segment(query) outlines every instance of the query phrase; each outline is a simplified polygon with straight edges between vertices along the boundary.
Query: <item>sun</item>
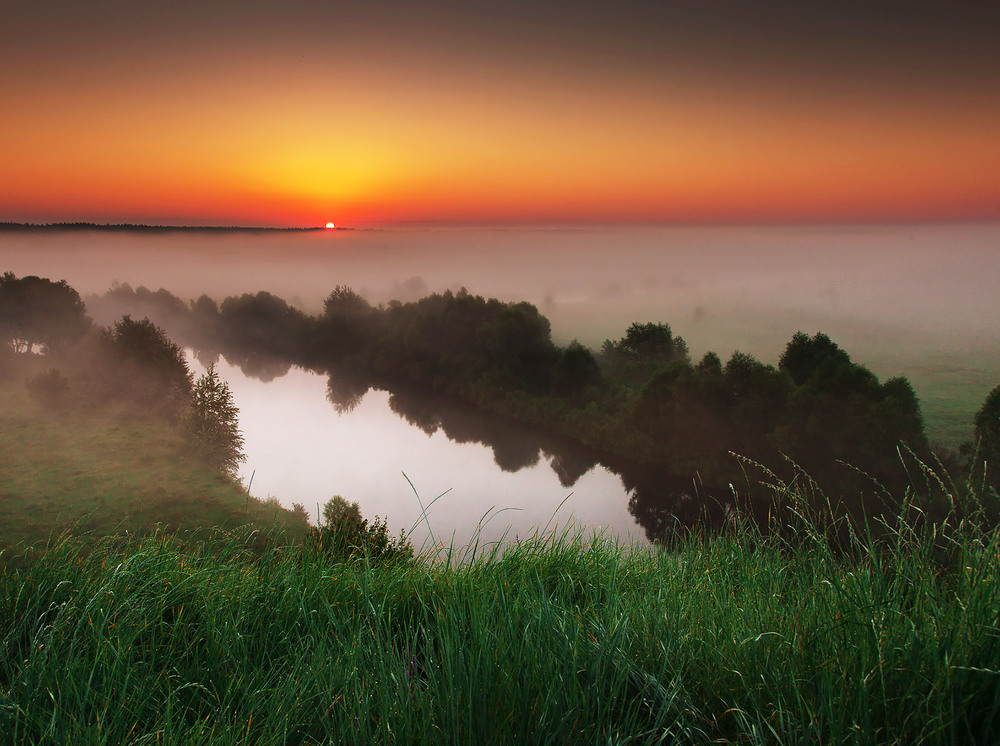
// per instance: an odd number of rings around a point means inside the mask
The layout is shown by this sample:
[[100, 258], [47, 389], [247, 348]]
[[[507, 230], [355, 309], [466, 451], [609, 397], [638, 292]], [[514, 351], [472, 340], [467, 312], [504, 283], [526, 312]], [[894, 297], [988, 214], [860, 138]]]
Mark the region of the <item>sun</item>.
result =
[[334, 223], [332, 222], [327, 222], [325, 227], [328, 229], [333, 229], [336, 227]]

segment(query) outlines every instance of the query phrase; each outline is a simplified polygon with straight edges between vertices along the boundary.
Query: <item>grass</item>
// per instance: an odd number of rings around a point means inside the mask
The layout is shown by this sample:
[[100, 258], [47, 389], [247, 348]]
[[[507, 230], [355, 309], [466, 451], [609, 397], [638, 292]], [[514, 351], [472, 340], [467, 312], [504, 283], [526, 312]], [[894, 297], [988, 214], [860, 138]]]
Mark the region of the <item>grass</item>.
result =
[[833, 549], [807, 519], [792, 541], [740, 524], [721, 536], [689, 535], [669, 550], [620, 546], [607, 538], [565, 534], [538, 537], [456, 562], [429, 559], [373, 565], [363, 557], [343, 562], [299, 545], [273, 546], [261, 554], [246, 551], [245, 535], [195, 547], [159, 535], [126, 543], [107, 541], [85, 555], [71, 539], [57, 544], [27, 567], [0, 575], [0, 730], [14, 743], [312, 744], [319, 743], [747, 743], [968, 744], [1000, 740], [1000, 534], [956, 515], [931, 525], [909, 500], [899, 521], [856, 537], [847, 552]]
[[161, 420], [126, 408], [47, 410], [27, 394], [23, 381], [30, 371], [0, 383], [0, 520], [0, 547], [39, 543], [65, 530], [102, 535], [118, 531], [151, 532], [157, 525], [180, 531], [219, 526], [232, 528], [248, 523], [304, 533], [306, 527], [276, 505], [249, 499], [242, 486], [194, 458], [179, 431]]

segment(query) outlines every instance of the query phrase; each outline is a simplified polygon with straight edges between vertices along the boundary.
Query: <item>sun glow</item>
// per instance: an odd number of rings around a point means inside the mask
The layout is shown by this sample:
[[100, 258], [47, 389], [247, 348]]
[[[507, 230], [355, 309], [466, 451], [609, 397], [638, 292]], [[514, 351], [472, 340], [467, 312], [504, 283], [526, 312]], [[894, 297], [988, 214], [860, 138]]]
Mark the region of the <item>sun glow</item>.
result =
[[327, 222], [325, 226], [328, 229], [333, 229], [337, 226], [332, 222]]

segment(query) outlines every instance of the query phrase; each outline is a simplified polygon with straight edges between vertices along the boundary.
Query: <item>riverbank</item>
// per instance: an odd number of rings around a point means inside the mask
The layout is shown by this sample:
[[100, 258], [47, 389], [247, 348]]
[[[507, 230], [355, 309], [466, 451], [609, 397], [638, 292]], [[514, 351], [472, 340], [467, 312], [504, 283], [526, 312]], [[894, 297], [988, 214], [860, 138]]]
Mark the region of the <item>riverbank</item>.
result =
[[805, 521], [793, 543], [762, 535], [750, 523], [710, 537], [693, 532], [668, 551], [617, 545], [603, 537], [546, 536], [444, 562], [425, 559], [382, 564], [338, 560], [301, 545], [273, 545], [261, 554], [245, 551], [245, 535], [193, 548], [161, 535], [123, 545], [106, 542], [84, 557], [74, 541], [62, 542], [21, 570], [0, 573], [0, 730], [18, 742], [299, 743], [919, 743], [993, 743], [998, 737], [1000, 646], [995, 633], [1000, 605], [1000, 537], [970, 521], [927, 525], [915, 509], [891, 523], [881, 540], [855, 538], [847, 551], [836, 551]]
[[231, 530], [244, 525], [286, 531], [301, 539], [307, 525], [275, 502], [268, 503], [249, 496], [241, 484], [193, 457], [180, 432], [160, 418], [144, 415], [133, 407], [47, 407], [28, 394], [24, 379], [46, 371], [49, 361], [37, 356], [19, 356], [11, 374], [0, 381], [0, 548], [42, 544], [65, 531], [99, 537], [112, 533], [148, 534], [158, 527], [183, 533], [221, 526]]

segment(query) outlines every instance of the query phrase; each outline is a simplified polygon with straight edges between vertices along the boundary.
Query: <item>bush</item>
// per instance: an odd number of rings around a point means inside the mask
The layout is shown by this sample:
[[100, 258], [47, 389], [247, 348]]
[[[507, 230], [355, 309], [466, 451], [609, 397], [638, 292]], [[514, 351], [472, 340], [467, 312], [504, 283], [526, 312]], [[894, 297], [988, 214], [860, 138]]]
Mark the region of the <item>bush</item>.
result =
[[324, 523], [319, 527], [311, 529], [306, 539], [306, 545], [326, 555], [345, 559], [364, 558], [373, 563], [380, 562], [409, 561], [414, 555], [412, 546], [402, 530], [397, 538], [390, 536], [385, 520], [377, 517], [371, 522], [361, 516], [360, 508], [357, 502], [350, 503], [339, 495], [327, 502], [323, 509]]

